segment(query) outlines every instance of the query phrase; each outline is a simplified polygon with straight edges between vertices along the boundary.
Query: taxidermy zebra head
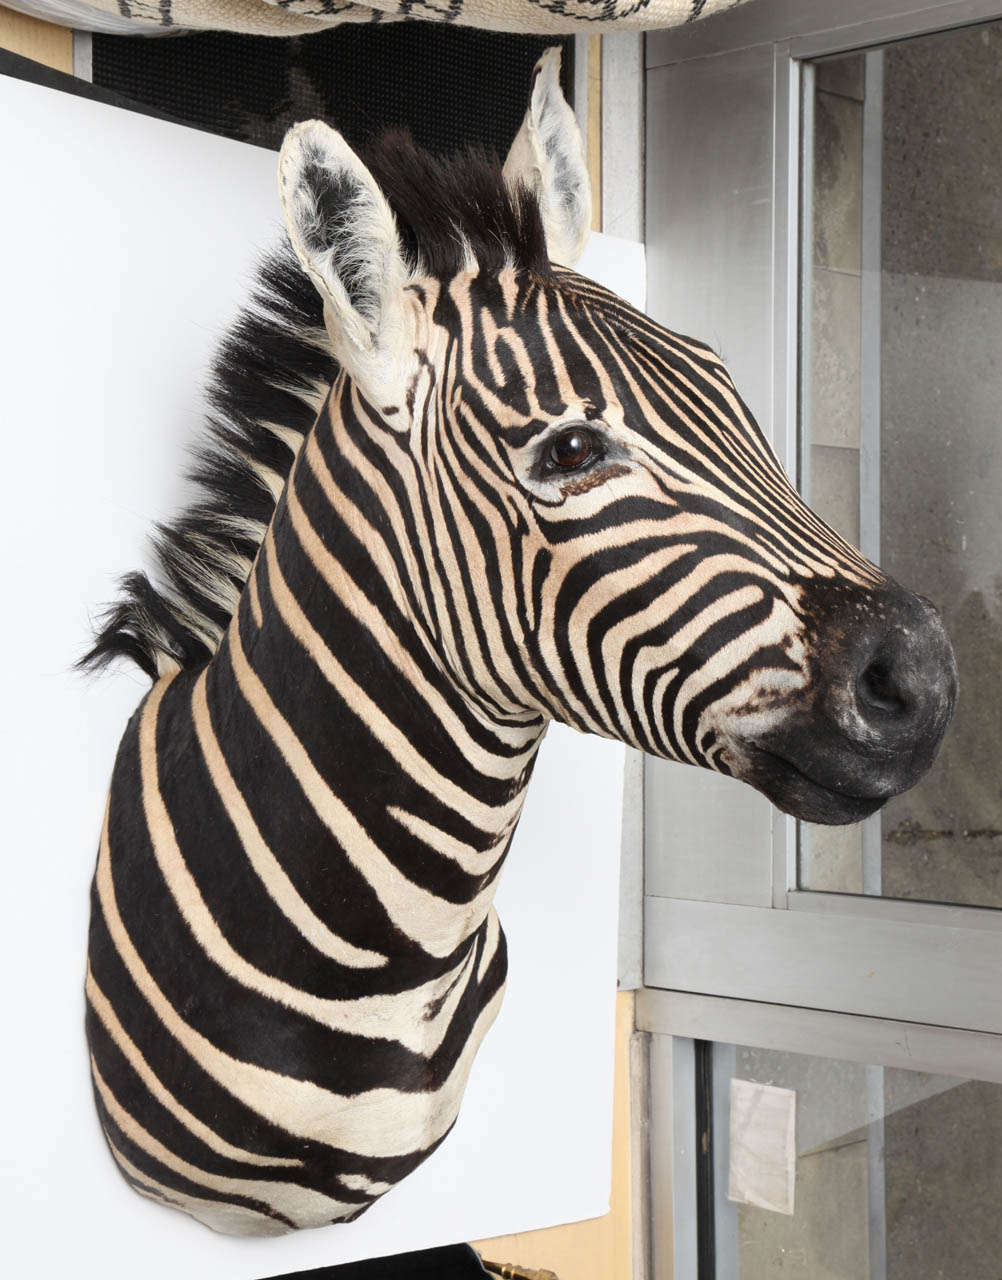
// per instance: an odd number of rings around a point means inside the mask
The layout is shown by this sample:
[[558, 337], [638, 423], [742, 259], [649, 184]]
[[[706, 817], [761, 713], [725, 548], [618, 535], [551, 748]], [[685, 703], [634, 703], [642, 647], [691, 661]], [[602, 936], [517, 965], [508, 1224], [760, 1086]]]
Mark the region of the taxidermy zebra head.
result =
[[813, 514], [794, 491], [718, 357], [703, 343], [669, 332], [573, 270], [591, 225], [589, 184], [574, 118], [559, 89], [557, 55], [551, 52], [537, 67], [529, 112], [505, 165], [502, 191], [478, 162], [447, 171], [402, 141], [383, 147], [377, 173], [365, 166], [337, 133], [317, 121], [298, 125], [287, 135], [280, 162], [281, 197], [291, 244], [323, 301], [326, 328], [341, 370], [326, 411], [358, 459], [372, 510], [357, 513], [404, 584], [409, 605], [452, 680], [489, 719], [549, 718], [748, 781], [783, 809], [811, 822], [859, 821], [926, 771], [952, 713], [957, 685], [952, 650], [934, 608], [887, 578]]
[[280, 191], [292, 249], [265, 265], [253, 304], [224, 343], [211, 393], [214, 431], [200, 474], [205, 497], [160, 534], [160, 586], [133, 574], [87, 661], [131, 656], [156, 680], [119, 745], [94, 883], [87, 974], [90, 1059], [102, 1126], [122, 1173], [139, 1192], [226, 1232], [266, 1234], [354, 1218], [422, 1162], [454, 1124], [475, 1052], [501, 1004], [507, 951], [492, 901], [545, 726], [550, 719], [749, 781], [787, 811], [820, 822], [857, 820], [915, 781], [930, 762], [952, 711], [956, 682], [951, 649], [933, 608], [888, 580], [802, 505], [712, 350], [663, 328], [572, 270], [591, 222], [582, 147], [550, 52], [538, 66], [525, 122], [504, 168], [473, 151], [439, 162], [399, 135], [383, 138], [364, 163], [331, 128], [313, 121], [293, 128], [280, 155]]

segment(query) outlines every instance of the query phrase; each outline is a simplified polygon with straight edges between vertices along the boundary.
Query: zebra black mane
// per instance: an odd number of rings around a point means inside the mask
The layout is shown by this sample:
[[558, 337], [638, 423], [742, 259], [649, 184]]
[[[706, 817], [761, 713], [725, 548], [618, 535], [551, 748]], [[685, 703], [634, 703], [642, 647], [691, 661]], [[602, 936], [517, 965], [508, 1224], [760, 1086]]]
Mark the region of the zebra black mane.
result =
[[[195, 500], [174, 519], [154, 529], [154, 577], [138, 570], [120, 580], [121, 597], [101, 619], [93, 646], [77, 665], [95, 671], [125, 656], [153, 679], [173, 669], [198, 668], [213, 656], [230, 621], [300, 445], [312, 426], [338, 370], [324, 326], [322, 300], [286, 243], [261, 264], [248, 305], [220, 343], [207, 388], [206, 438], [196, 452], [191, 478], [198, 488]], [[410, 265], [422, 274], [446, 279], [467, 267], [471, 253], [484, 273], [497, 273], [509, 262], [543, 280], [552, 276], [536, 197], [521, 189], [513, 194], [503, 180], [499, 159], [473, 147], [448, 158], [436, 157], [416, 146], [406, 131], [388, 131], [363, 158], [391, 204]]]

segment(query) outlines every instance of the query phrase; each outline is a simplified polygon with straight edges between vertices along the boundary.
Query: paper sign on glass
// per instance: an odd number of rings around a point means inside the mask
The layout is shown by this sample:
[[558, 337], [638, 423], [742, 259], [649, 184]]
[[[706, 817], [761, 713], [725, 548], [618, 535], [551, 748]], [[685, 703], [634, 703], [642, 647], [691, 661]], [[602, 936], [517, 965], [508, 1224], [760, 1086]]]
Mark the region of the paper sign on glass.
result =
[[730, 1157], [728, 1195], [730, 1200], [789, 1215], [793, 1215], [796, 1159], [795, 1142], [796, 1091], [733, 1078], [730, 1087]]

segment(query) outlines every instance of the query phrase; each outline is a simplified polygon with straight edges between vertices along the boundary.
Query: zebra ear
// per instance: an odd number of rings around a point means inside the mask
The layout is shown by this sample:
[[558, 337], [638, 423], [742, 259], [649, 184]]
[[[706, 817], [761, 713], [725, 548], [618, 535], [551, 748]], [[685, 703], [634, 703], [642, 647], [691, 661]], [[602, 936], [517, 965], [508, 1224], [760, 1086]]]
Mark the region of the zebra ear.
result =
[[337, 359], [366, 395], [377, 403], [387, 403], [403, 383], [405, 353], [412, 349], [403, 291], [409, 276], [392, 210], [371, 174], [338, 132], [319, 120], [298, 123], [286, 135], [279, 158], [279, 188], [285, 223], [293, 249], [324, 301], [324, 316]]
[[547, 50], [536, 64], [528, 110], [504, 165], [504, 177], [512, 189], [520, 182], [537, 195], [540, 204], [549, 254], [552, 261], [570, 267], [576, 263], [585, 245], [591, 224], [591, 190], [581, 137], [574, 114], [563, 95], [559, 81], [561, 50], [555, 46]]

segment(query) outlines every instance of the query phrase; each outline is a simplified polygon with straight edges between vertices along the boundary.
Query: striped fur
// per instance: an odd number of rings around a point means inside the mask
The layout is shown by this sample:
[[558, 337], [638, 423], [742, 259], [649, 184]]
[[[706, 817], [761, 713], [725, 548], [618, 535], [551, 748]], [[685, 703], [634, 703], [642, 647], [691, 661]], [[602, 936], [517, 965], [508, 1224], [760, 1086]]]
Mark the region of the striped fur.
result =
[[[480, 205], [461, 195], [463, 167], [453, 174], [454, 261], [405, 243], [403, 298], [413, 343], [400, 357], [409, 374], [393, 406], [371, 401], [342, 369], [298, 450], [304, 383], [289, 400], [295, 421], [270, 428], [248, 416], [241, 426], [283, 441], [274, 476], [286, 478], [229, 621], [219, 591], [198, 589], [218, 640], [167, 593], [163, 673], [130, 722], [117, 757], [94, 885], [87, 982], [88, 1024], [97, 1106], [116, 1162], [135, 1189], [223, 1231], [261, 1235], [353, 1218], [434, 1151], [454, 1122], [473, 1058], [501, 1003], [506, 946], [491, 900], [549, 719], [750, 780], [794, 812], [841, 821], [873, 809], [900, 779], [890, 759], [926, 764], [949, 715], [947, 694], [907, 731], [884, 709], [902, 691], [868, 659], [870, 697], [864, 712], [833, 696], [868, 616], [892, 617], [923, 636], [942, 676], [949, 664], [933, 615], [894, 586], [801, 504], [712, 350], [663, 329], [594, 283], [539, 261], [539, 215], [533, 200], [479, 174]], [[581, 436], [590, 444], [587, 462], [561, 470], [553, 450]], [[131, 634], [148, 659], [160, 640], [133, 619]], [[426, 160], [401, 157], [400, 172], [427, 173]], [[240, 477], [262, 474], [255, 452]], [[253, 539], [232, 546], [248, 563]], [[243, 570], [225, 561], [234, 590]]]

